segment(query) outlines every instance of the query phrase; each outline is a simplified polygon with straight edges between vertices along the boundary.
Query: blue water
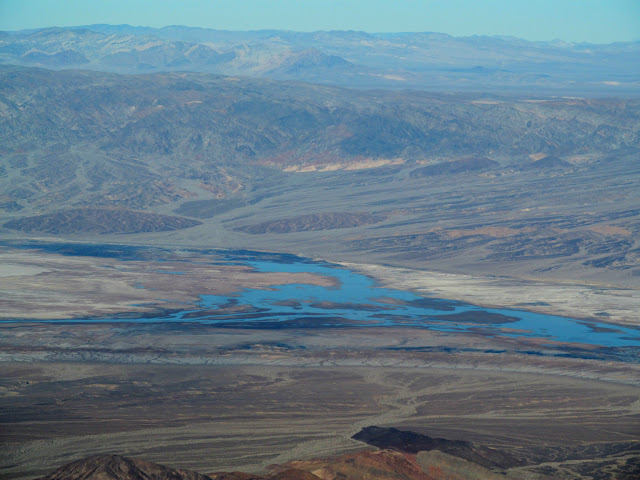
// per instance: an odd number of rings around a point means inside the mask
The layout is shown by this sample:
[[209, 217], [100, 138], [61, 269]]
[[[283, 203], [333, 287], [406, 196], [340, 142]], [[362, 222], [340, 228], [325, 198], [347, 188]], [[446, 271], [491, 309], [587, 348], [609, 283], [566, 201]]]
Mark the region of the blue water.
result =
[[[202, 295], [197, 309], [181, 310], [185, 305], [175, 303], [175, 311], [155, 317], [58, 320], [53, 322], [109, 322], [118, 321], [151, 323], [160, 322], [196, 322], [236, 328], [294, 328], [396, 326], [410, 326], [449, 332], [471, 332], [487, 335], [542, 338], [552, 342], [568, 342], [609, 347], [631, 346], [640, 348], [640, 330], [562, 317], [508, 309], [489, 309], [454, 301], [420, 297], [410, 292], [378, 287], [371, 278], [332, 264], [317, 262], [287, 254], [270, 254], [246, 251], [214, 251], [217, 256], [221, 256], [225, 259], [211, 264], [239, 264], [251, 266], [257, 272], [303, 272], [332, 277], [337, 286], [327, 287], [305, 284], [280, 285], [267, 289], [245, 289], [228, 296]], [[101, 254], [129, 260], [136, 259], [142, 250], [110, 247], [107, 251], [85, 245], [79, 252], [67, 244], [63, 247], [47, 245], [47, 249], [68, 255]], [[158, 274], [189, 275], [184, 272], [162, 271]], [[149, 252], [145, 252], [144, 259], [149, 259]]]

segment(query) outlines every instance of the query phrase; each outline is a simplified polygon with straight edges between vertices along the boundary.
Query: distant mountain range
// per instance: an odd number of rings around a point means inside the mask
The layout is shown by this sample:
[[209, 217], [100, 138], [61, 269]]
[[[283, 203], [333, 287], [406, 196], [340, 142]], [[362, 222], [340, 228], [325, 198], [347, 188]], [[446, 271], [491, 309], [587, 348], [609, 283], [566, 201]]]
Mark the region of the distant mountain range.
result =
[[640, 43], [597, 45], [530, 42], [511, 38], [489, 37], [456, 38], [440, 34], [370, 34], [362, 32], [230, 32], [182, 27], [157, 29], [96, 25], [0, 33], [0, 232], [6, 236], [46, 234], [107, 237], [127, 233], [141, 241], [170, 238], [177, 243], [270, 249], [336, 258], [460, 271], [635, 285], [640, 281], [640, 211], [638, 204], [640, 125]]
[[638, 95], [640, 88], [640, 41], [603, 45], [556, 42], [531, 42], [511, 37], [455, 37], [438, 33], [393, 33], [377, 34], [349, 31], [312, 32], [308, 33], [272, 30], [238, 32], [176, 26], [160, 28], [134, 27], [127, 25], [90, 25], [77, 27], [0, 32], [0, 63], [51, 68], [81, 68], [122, 73], [181, 71], [214, 73], [302, 81], [347, 87], [421, 89], [448, 91], [490, 91], [568, 95]]
[[[576, 99], [349, 89], [285, 81], [178, 72], [126, 75], [103, 72], [0, 66], [0, 221], [3, 235], [35, 234], [78, 235], [142, 234], [145, 239], [170, 231], [222, 246], [244, 242], [253, 249], [263, 248], [270, 237], [274, 249], [296, 250], [307, 244], [321, 255], [342, 250], [344, 258], [362, 252], [384, 262], [443, 262], [441, 269], [458, 262], [466, 270], [471, 258], [484, 268], [507, 271], [516, 260], [537, 272], [566, 261], [565, 267], [600, 278], [607, 269], [610, 282], [639, 280], [637, 236], [640, 230], [637, 196], [637, 154], [640, 141], [640, 99]], [[327, 231], [335, 243], [329, 248]]]
[[[560, 159], [588, 153], [599, 157], [632, 150], [640, 141], [640, 101], [576, 100], [537, 101], [491, 98], [481, 96], [350, 91], [336, 88], [199, 74], [161, 73], [133, 76], [97, 72], [57, 71], [19, 67], [0, 67], [0, 143], [7, 162], [1, 166], [0, 186], [5, 196], [0, 208], [9, 214], [42, 213], [66, 207], [116, 207], [147, 209], [195, 198], [244, 199], [251, 191], [260, 190], [291, 172], [343, 170], [347, 173], [382, 166], [420, 167], [410, 172], [412, 178], [524, 168], [544, 168], [546, 164], [531, 163], [530, 154], [557, 159], [547, 167], [571, 169], [573, 165]], [[166, 218], [158, 228], [166, 228]]]

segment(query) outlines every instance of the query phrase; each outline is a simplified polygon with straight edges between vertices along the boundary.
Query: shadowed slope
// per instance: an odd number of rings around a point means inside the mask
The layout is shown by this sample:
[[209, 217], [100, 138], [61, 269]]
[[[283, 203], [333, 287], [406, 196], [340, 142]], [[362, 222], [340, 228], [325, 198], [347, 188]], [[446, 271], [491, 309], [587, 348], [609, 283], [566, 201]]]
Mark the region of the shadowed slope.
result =
[[474, 444], [466, 441], [435, 438], [409, 431], [403, 431], [393, 428], [386, 428], [371, 426], [363, 429], [351, 438], [384, 449], [392, 449], [408, 453], [416, 453], [423, 451], [439, 450], [450, 455], [464, 459], [488, 468], [499, 468], [503, 469], [521, 465], [520, 461], [504, 453], [494, 449]]

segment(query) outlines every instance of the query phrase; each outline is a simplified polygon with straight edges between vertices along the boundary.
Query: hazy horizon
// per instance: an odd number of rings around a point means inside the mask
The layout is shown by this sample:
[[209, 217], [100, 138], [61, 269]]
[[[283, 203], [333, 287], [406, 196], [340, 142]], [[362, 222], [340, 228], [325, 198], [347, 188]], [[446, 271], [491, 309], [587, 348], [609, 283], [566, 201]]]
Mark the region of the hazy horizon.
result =
[[233, 31], [282, 30], [301, 32], [326, 31], [362, 31], [370, 33], [444, 33], [455, 37], [482, 36], [497, 36], [514, 37], [531, 41], [563, 41], [569, 43], [584, 43], [605, 44], [640, 40], [640, 3], [627, 0], [602, 1], [586, 0], [579, 3], [562, 0], [545, 0], [534, 4], [501, 0], [491, 0], [480, 3], [467, 0], [457, 0], [446, 2], [411, 0], [393, 4], [381, 0], [340, 2], [336, 0], [299, 2], [290, 0], [268, 1], [242, 0], [231, 5], [195, 0], [178, 4], [170, 1], [151, 2], [147, 0], [129, 1], [118, 0], [106, 3], [38, 0], [26, 3], [14, 0], [6, 0], [0, 4], [0, 30], [11, 31], [38, 29], [56, 26], [61, 27], [81, 26], [99, 24], [140, 26], [154, 28], [177, 26]]
[[93, 23], [89, 24], [67, 25], [50, 25], [41, 27], [10, 30], [0, 30], [1, 31], [13, 33], [22, 32], [33, 32], [42, 30], [59, 28], [64, 29], [92, 28], [90, 27], [104, 26], [125, 27], [160, 30], [179, 27], [180, 28], [199, 29], [223, 32], [243, 33], [252, 32], [288, 32], [308, 34], [326, 32], [326, 33], [341, 32], [345, 32], [364, 33], [370, 35], [404, 35], [427, 34], [442, 35], [454, 38], [495, 38], [512, 39], [535, 43], [564, 43], [568, 45], [605, 45], [625, 43], [635, 43], [640, 42], [640, 38], [633, 40], [621, 40], [601, 43], [586, 41], [570, 41], [559, 38], [553, 38], [545, 40], [533, 40], [514, 35], [498, 34], [480, 34], [454, 35], [446, 32], [430, 30], [418, 31], [371, 31], [356, 29], [333, 29], [303, 30], [271, 28], [262, 28], [245, 30], [205, 27], [197, 27], [181, 24], [169, 24], [161, 26], [138, 25], [126, 23]]

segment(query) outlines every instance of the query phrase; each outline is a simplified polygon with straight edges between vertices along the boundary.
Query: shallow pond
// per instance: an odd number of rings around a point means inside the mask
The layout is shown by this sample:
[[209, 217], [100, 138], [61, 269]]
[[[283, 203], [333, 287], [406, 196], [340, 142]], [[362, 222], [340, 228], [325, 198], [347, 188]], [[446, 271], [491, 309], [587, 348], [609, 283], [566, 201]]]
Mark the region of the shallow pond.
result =
[[[567, 342], [596, 345], [605, 347], [640, 346], [640, 330], [587, 321], [510, 309], [490, 309], [448, 300], [420, 297], [411, 292], [379, 287], [371, 278], [333, 264], [318, 262], [288, 254], [274, 254], [246, 251], [209, 251], [223, 258], [223, 263], [235, 263], [250, 266], [258, 272], [307, 272], [331, 277], [336, 280], [337, 287], [326, 287], [304, 284], [279, 285], [264, 289], [246, 289], [227, 296], [202, 295], [197, 309], [175, 311], [155, 317], [125, 318], [119, 317], [117, 321], [138, 322], [195, 322], [219, 325], [230, 328], [331, 328], [385, 326], [410, 326], [449, 332], [472, 332], [488, 335], [543, 338], [551, 342]], [[112, 256], [125, 260], [150, 259], [147, 250], [142, 257], [140, 247], [90, 248], [85, 245], [79, 250], [67, 244], [65, 248], [46, 246], [47, 250], [70, 255]], [[91, 319], [64, 320], [64, 322], [109, 322], [117, 319]], [[182, 272], [165, 272], [173, 274]]]

